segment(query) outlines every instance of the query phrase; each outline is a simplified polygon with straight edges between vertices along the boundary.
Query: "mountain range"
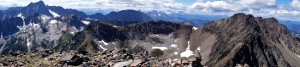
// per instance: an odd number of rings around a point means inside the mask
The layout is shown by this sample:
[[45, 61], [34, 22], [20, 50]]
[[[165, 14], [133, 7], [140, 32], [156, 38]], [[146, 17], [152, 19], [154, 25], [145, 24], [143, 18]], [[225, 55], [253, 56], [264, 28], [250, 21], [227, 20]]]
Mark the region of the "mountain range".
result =
[[256, 17], [250, 14], [238, 13], [230, 17], [219, 16], [190, 15], [182, 13], [167, 13], [156, 11], [145, 12], [133, 10], [124, 10], [116, 12], [111, 12], [106, 15], [99, 13], [88, 15], [80, 11], [73, 9], [65, 9], [59, 6], [48, 6], [42, 1], [30, 3], [30, 4], [24, 7], [12, 7], [6, 10], [0, 11], [0, 31], [1, 35], [0, 40], [0, 55], [0, 66], [35, 66], [39, 65], [58, 66], [114, 66], [118, 67], [127, 66], [156, 66], [160, 67], [187, 66], [200, 67], [204, 66], [213, 67], [231, 67], [235, 66], [266, 67], [291, 67], [300, 66], [300, 37], [298, 28], [299, 26], [291, 21], [280, 21], [273, 17], [269, 18]]

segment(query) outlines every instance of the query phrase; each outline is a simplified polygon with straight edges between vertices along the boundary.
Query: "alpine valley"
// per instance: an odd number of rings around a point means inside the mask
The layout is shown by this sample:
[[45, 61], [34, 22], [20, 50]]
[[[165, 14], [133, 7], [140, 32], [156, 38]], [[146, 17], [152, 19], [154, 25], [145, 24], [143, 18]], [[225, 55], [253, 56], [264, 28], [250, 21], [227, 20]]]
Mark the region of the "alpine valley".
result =
[[34, 67], [38, 66], [43, 67], [67, 67], [71, 66], [88, 67], [92, 66], [105, 67], [177, 67], [201, 67], [205, 66], [210, 67], [232, 67], [236, 66], [241, 67], [300, 67], [300, 57], [300, 25], [292, 23], [292, 21], [277, 20], [275, 17], [268, 18], [256, 17], [250, 14], [237, 13], [232, 16], [218, 16], [190, 15], [181, 13], [173, 14], [169, 14], [158, 11], [143, 12], [139, 10], [129, 10], [113, 11], [105, 15], [98, 13], [88, 15], [84, 12], [73, 9], [68, 9], [58, 6], [48, 6], [42, 1], [38, 2], [33, 2], [24, 7], [13, 7], [0, 11], [0, 66]]

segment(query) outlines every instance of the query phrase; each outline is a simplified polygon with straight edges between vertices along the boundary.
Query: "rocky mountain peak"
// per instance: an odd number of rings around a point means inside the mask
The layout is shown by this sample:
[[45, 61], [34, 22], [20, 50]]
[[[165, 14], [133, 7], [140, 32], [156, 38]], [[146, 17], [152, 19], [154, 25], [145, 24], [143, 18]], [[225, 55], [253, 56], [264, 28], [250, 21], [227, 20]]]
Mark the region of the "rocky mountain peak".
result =
[[[191, 40], [191, 46], [195, 48], [190, 48], [195, 50], [197, 46], [198, 47], [205, 47], [199, 51], [207, 54], [202, 54], [205, 59], [203, 63], [207, 63], [205, 64], [213, 67], [234, 66], [237, 64], [242, 64], [242, 65], [246, 64], [250, 66], [297, 66], [297, 64], [300, 60], [294, 53], [299, 53], [299, 49], [296, 48], [300, 45], [293, 39], [291, 34], [287, 28], [283, 25], [278, 22], [276, 18], [267, 18], [255, 17], [252, 15], [247, 15], [243, 13], [239, 13], [232, 16], [232, 17], [219, 20], [206, 24], [202, 27], [200, 27], [192, 33]], [[279, 60], [281, 62], [272, 62]]]
[[254, 16], [250, 14], [246, 15], [245, 13], [236, 13], [238, 14], [233, 14], [235, 15], [231, 16], [231, 18], [238, 19], [242, 19], [245, 18], [243, 19], [248, 18], [254, 18]]
[[27, 6], [40, 6], [41, 7], [46, 6], [44, 2], [43, 1], [40, 1], [36, 2], [32, 2]]

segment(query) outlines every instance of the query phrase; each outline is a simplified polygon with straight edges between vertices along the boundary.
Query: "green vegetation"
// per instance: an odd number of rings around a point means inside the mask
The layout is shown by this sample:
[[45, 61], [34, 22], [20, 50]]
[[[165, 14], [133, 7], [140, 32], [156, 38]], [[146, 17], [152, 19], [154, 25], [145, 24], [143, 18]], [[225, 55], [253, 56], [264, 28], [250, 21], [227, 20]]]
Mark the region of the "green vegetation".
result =
[[70, 33], [66, 33], [61, 36], [63, 36], [62, 39], [64, 41], [66, 41], [72, 38], [72, 34]]
[[162, 50], [158, 49], [154, 49], [151, 53], [151, 55], [155, 57], [159, 57], [163, 55], [164, 53]]
[[66, 46], [68, 45], [66, 45], [68, 42], [73, 36], [71, 33], [64, 31], [63, 30], [63, 35], [61, 35], [61, 36], [58, 41], [59, 41], [57, 46], [55, 47], [54, 48], [55, 51], [66, 50]]

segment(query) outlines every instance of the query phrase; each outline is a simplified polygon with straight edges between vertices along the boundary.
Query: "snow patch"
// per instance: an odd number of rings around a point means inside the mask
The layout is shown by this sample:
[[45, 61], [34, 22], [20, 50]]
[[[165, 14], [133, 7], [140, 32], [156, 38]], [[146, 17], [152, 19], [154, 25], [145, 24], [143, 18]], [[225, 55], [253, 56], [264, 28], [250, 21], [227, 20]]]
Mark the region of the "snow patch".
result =
[[24, 20], [25, 17], [21, 14], [23, 13], [20, 13], [16, 16], [22, 18]]
[[199, 47], [196, 49], [199, 51], [202, 49]]
[[161, 14], [158, 14], [158, 16], [161, 16]]
[[28, 51], [30, 51], [30, 45], [31, 45], [29, 41], [29, 39], [27, 39], [27, 45], [26, 43]]
[[53, 11], [49, 10], [49, 11], [52, 15], [54, 17], [60, 17], [60, 15]]
[[178, 46], [175, 44], [171, 44], [171, 47], [176, 48]]
[[[19, 13], [17, 16], [21, 18], [23, 22], [23, 28], [21, 29], [25, 29], [26, 25], [25, 24], [25, 20], [24, 22], [25, 17], [21, 14], [23, 13]], [[19, 27], [19, 29], [20, 29], [20, 28]]]
[[16, 27], [20, 30], [21, 30], [25, 29], [21, 26], [18, 26]]
[[300, 58], [300, 55], [294, 54], [297, 56]]
[[97, 42], [102, 43], [105, 45], [108, 45], [108, 43], [103, 40]]
[[165, 50], [169, 48], [165, 47], [152, 47], [152, 49], [156, 49]]
[[28, 29], [37, 28], [35, 27], [40, 27], [40, 25], [38, 24], [33, 23], [29, 23], [28, 27], [30, 28]]
[[89, 25], [90, 23], [90, 21], [84, 21], [83, 19], [82, 23], [86, 24], [84, 25]]
[[178, 52], [174, 52], [175, 55], [178, 55]]
[[16, 16], [20, 17], [24, 17], [22, 15], [22, 13], [20, 13]]
[[198, 28], [197, 27], [193, 27], [193, 30], [197, 30]]
[[188, 48], [187, 46], [186, 51], [183, 52], [179, 55], [182, 57], [186, 57], [187, 58], [192, 55], [195, 55], [192, 53], [194, 52], [190, 50], [190, 46], [189, 42], [191, 41], [188, 41]]
[[28, 24], [34, 28], [37, 27], [41, 27], [40, 26], [39, 24], [32, 23]]
[[115, 28], [119, 26], [113, 25], [114, 28], [115, 26]]
[[76, 33], [74, 32], [69, 32], [74, 35]]
[[39, 24], [35, 24], [34, 22], [33, 27], [40, 27], [40, 25]]
[[27, 39], [27, 46], [30, 46], [31, 45], [29, 41], [29, 39]]
[[50, 19], [50, 17], [45, 15], [41, 15], [41, 18], [43, 22], [44, 22], [49, 19]]
[[101, 45], [99, 45], [101, 49], [102, 48], [105, 52], [107, 49], [105, 48]]
[[59, 21], [55, 20], [52, 20], [48, 23], [53, 24], [55, 24]]

